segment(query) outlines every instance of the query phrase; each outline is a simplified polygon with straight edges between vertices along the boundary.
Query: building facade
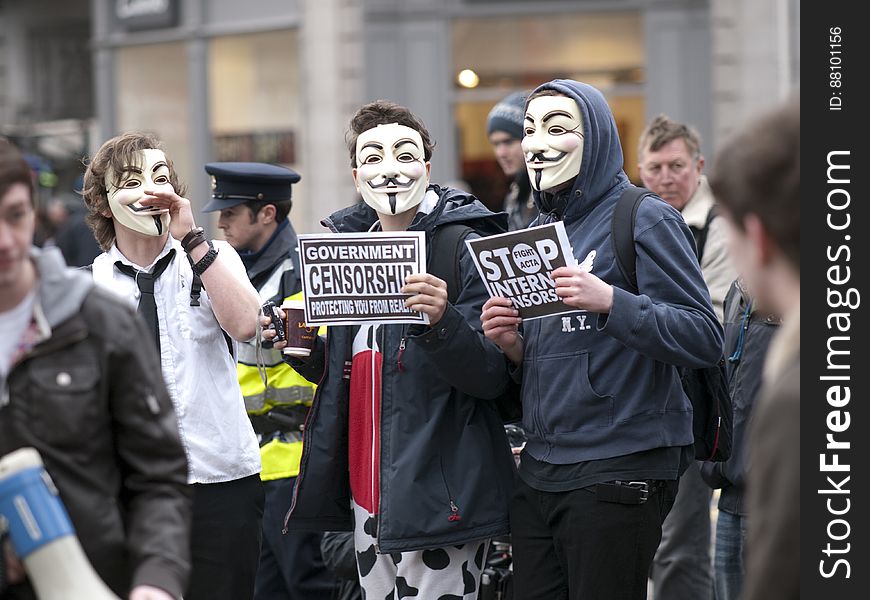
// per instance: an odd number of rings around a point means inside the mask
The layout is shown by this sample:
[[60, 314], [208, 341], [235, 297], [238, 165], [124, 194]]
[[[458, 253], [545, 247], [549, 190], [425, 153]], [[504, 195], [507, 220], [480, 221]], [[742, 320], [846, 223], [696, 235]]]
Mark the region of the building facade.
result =
[[[799, 1], [791, 0], [451, 0], [0, 0], [0, 133], [36, 134], [46, 123], [71, 122], [83, 133], [65, 150], [75, 156], [92, 151], [105, 139], [123, 130], [146, 129], [159, 134], [181, 174], [195, 209], [205, 204], [211, 189], [202, 165], [212, 160], [253, 160], [286, 164], [302, 173], [290, 217], [300, 232], [320, 232], [319, 219], [356, 199], [344, 137], [349, 118], [361, 103], [382, 97], [407, 105], [424, 120], [437, 142], [432, 177], [439, 182], [463, 181], [484, 201], [495, 207], [505, 188], [484, 132], [487, 110], [504, 95], [559, 77], [581, 79], [600, 87], [612, 106], [623, 141], [627, 174], [637, 179], [636, 143], [646, 120], [662, 112], [695, 125], [703, 136], [705, 153], [710, 157], [719, 139], [749, 114], [786, 95], [799, 81]], [[214, 222], [202, 223], [216, 233]]]

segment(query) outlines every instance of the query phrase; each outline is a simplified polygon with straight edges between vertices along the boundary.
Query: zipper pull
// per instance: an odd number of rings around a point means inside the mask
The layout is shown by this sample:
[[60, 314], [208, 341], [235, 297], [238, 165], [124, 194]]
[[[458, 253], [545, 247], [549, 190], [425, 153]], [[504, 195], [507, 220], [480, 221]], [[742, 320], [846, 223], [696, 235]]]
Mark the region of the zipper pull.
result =
[[402, 356], [405, 350], [406, 344], [406, 338], [403, 336], [400, 341], [397, 358], [397, 367], [400, 372], [404, 372], [404, 366], [401, 361]]
[[448, 517], [448, 521], [452, 522], [456, 522], [460, 521], [462, 517], [459, 513], [459, 510], [451, 498], [450, 503], [450, 509], [452, 514]]

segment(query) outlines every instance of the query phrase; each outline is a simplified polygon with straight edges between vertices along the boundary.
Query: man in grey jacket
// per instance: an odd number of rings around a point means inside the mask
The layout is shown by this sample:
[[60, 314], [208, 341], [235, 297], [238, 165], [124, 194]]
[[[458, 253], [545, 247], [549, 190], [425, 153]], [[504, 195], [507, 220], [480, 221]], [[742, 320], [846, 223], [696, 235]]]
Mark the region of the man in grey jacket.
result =
[[[725, 219], [715, 213], [713, 197], [703, 171], [705, 161], [700, 149], [700, 135], [689, 125], [677, 122], [664, 115], [659, 115], [643, 131], [639, 145], [639, 170], [644, 185], [679, 211], [694, 235], [696, 255], [717, 316], [722, 321], [724, 297], [735, 275], [728, 251]], [[652, 575], [657, 600], [709, 600], [713, 595], [712, 572], [710, 556], [710, 507], [712, 490], [701, 479], [698, 462], [693, 462], [680, 479], [680, 490], [673, 508], [663, 526], [662, 539], [654, 561]]]
[[[101, 578], [120, 596], [132, 600], [166, 600], [180, 598], [189, 577], [190, 491], [186, 483], [188, 465], [179, 436], [176, 415], [161, 376], [157, 356], [153, 348], [140, 342], [148, 335], [144, 322], [107, 292], [96, 288], [88, 275], [65, 267], [59, 250], [33, 248], [34, 214], [30, 168], [15, 148], [0, 139], [0, 456], [29, 445], [38, 451], [61, 496], [86, 555]], [[33, 597], [16, 558], [8, 561], [11, 588], [0, 592], [0, 599]]]

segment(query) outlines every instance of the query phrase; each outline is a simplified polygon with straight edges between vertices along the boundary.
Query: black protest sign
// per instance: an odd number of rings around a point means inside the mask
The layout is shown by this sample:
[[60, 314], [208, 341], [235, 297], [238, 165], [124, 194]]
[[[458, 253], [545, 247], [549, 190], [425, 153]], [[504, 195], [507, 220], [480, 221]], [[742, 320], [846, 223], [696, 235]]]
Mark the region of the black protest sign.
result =
[[400, 291], [408, 274], [425, 272], [425, 237], [423, 232], [370, 232], [342, 234], [299, 234], [299, 251], [303, 281], [305, 321], [309, 325], [340, 325], [370, 323], [428, 323], [428, 316], [405, 308], [404, 301], [409, 295]]
[[578, 311], [564, 303], [555, 293], [555, 283], [549, 275], [556, 268], [576, 263], [562, 221], [550, 224], [498, 235], [466, 241], [473, 258], [490, 296], [510, 298], [524, 320]]

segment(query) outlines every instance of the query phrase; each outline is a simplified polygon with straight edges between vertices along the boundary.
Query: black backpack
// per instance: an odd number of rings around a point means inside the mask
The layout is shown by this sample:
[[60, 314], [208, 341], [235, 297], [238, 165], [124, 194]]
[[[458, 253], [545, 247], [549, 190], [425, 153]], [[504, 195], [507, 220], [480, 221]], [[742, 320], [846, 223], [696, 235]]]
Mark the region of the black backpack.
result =
[[[461, 287], [461, 273], [460, 260], [465, 239], [475, 230], [461, 223], [450, 223], [436, 228], [429, 243], [430, 245], [429, 258], [427, 270], [447, 283], [448, 291], [448, 300], [451, 304], [455, 304]], [[522, 419], [522, 408], [518, 385], [511, 379], [508, 389], [496, 402], [499, 413], [504, 423], [513, 423]]]
[[[692, 403], [695, 459], [718, 462], [727, 460], [731, 456], [733, 411], [727, 383], [724, 356], [715, 366], [698, 369], [680, 368], [682, 387]], [[644, 198], [653, 195], [648, 189], [631, 186], [625, 190], [615, 206], [611, 226], [611, 234], [617, 265], [634, 293], [638, 293], [636, 273], [636, 251], [634, 243], [634, 227], [637, 210]], [[696, 242], [696, 256], [703, 252], [708, 226], [714, 215], [712, 210], [703, 229], [692, 229]]]

